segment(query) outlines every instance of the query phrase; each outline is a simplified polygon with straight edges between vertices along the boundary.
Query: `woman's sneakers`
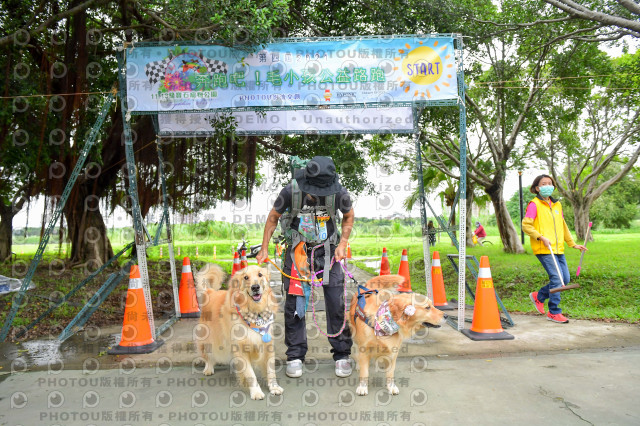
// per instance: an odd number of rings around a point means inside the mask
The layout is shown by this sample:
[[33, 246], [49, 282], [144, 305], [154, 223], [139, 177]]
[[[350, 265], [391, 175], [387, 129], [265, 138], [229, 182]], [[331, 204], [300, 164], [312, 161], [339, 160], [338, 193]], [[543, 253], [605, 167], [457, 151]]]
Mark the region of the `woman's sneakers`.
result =
[[547, 315], [547, 319], [554, 322], [561, 323], [568, 323], [569, 321], [562, 313], [554, 314], [553, 314], [549, 312]]
[[[538, 292], [533, 292], [529, 295], [534, 305], [536, 310], [541, 314], [545, 315], [544, 303], [539, 301], [537, 297]], [[554, 314], [553, 315], [550, 311], [547, 315], [547, 319], [554, 322], [561, 323], [568, 323], [569, 321], [562, 313]]]
[[544, 303], [539, 301], [538, 300], [537, 298], [538, 292], [534, 292], [530, 293], [530, 298], [534, 304], [535, 307], [537, 311], [541, 314], [545, 314], [544, 305]]

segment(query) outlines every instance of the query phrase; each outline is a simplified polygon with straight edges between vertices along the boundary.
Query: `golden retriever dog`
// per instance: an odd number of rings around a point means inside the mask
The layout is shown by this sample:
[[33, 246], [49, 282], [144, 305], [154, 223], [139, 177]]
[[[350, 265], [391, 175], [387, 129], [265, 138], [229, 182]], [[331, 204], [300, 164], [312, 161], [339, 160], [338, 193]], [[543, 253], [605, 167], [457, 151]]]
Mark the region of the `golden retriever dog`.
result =
[[198, 294], [203, 294], [205, 289], [219, 290], [226, 275], [225, 271], [218, 264], [206, 263], [194, 276], [194, 281]]
[[399, 293], [393, 290], [405, 280], [401, 275], [385, 275], [370, 279], [364, 286], [371, 290], [377, 289], [379, 293], [370, 293], [365, 296], [365, 305], [362, 312], [367, 322], [360, 316], [356, 317], [357, 295], [352, 300], [349, 317], [352, 336], [358, 347], [356, 356], [359, 368], [360, 381], [356, 391], [357, 395], [368, 395], [368, 388], [369, 366], [371, 359], [382, 358], [385, 363], [386, 373], [386, 387], [390, 394], [396, 395], [400, 392], [394, 381], [394, 374], [397, 357], [404, 339], [410, 338], [414, 330], [421, 327], [439, 327], [445, 318], [444, 313], [434, 307], [432, 301], [423, 295], [415, 293]]
[[252, 365], [259, 366], [266, 377], [270, 393], [276, 395], [282, 394], [283, 390], [277, 383], [275, 371], [275, 354], [271, 334], [277, 303], [270, 287], [268, 270], [255, 265], [251, 265], [232, 276], [228, 283], [228, 290], [219, 290], [224, 272], [215, 265], [202, 268], [199, 274], [197, 289], [201, 292], [201, 308], [200, 327], [205, 327], [208, 332], [196, 333], [199, 350], [205, 362], [204, 375], [213, 375], [215, 363], [230, 363], [231, 369], [243, 385], [248, 387], [251, 399], [264, 399], [265, 395], [262, 391]]

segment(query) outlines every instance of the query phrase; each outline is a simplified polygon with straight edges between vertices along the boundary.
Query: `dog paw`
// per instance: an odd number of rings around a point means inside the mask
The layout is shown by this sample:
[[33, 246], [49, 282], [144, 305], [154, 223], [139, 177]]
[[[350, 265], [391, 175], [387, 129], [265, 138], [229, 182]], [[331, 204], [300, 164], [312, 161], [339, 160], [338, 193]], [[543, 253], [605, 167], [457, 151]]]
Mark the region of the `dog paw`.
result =
[[205, 376], [209, 376], [214, 374], [214, 367], [211, 365], [207, 363], [203, 371], [203, 373]]
[[357, 395], [362, 396], [368, 395], [368, 386], [364, 385], [361, 385], [357, 387], [356, 392]]
[[250, 391], [250, 396], [252, 400], [261, 400], [265, 398], [265, 395], [259, 387], [255, 387], [257, 388], [251, 388]]
[[387, 388], [389, 392], [389, 394], [393, 395], [397, 395], [399, 394], [399, 390], [397, 386], [396, 385], [392, 383], [387, 385]]
[[283, 392], [284, 391], [282, 387], [281, 387], [276, 383], [274, 384], [269, 385], [269, 390], [272, 395], [281, 395]]

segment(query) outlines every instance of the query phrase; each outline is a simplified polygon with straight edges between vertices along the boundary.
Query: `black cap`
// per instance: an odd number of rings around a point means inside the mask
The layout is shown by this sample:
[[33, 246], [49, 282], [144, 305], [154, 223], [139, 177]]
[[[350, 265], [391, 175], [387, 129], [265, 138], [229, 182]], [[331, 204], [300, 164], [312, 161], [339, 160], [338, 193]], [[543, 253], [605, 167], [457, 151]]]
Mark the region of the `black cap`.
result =
[[308, 193], [320, 196], [324, 196], [334, 194], [341, 190], [342, 186], [339, 182], [334, 162], [330, 157], [320, 156], [315, 156], [309, 161], [304, 169], [300, 169], [295, 172], [295, 178], [301, 190]]

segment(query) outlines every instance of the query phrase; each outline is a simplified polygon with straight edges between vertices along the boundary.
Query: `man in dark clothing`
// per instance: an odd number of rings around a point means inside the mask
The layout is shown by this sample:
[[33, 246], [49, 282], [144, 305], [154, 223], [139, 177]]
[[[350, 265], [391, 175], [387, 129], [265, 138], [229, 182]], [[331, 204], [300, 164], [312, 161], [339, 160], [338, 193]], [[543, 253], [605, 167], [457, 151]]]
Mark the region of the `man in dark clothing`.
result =
[[[294, 180], [282, 189], [266, 221], [261, 249], [256, 258], [260, 265], [268, 256], [268, 244], [282, 214], [294, 205], [294, 199], [301, 196], [301, 205], [296, 217], [292, 218], [290, 227], [294, 235], [303, 237], [314, 231], [321, 242], [306, 243], [306, 255], [310, 260], [312, 247], [318, 247], [313, 251], [314, 265], [308, 265], [315, 272], [325, 269], [331, 258], [335, 257], [335, 263], [328, 273], [317, 277], [322, 278], [327, 320], [327, 334], [336, 334], [345, 322], [345, 309], [343, 297], [344, 274], [339, 261], [345, 258], [348, 239], [354, 222], [354, 211], [349, 193], [340, 185], [333, 160], [328, 157], [317, 156], [310, 160], [305, 168], [296, 171]], [[282, 276], [286, 295], [284, 311], [285, 319], [285, 343], [287, 347], [287, 365], [286, 374], [290, 377], [301, 377], [302, 367], [308, 347], [307, 342], [305, 316], [297, 311], [298, 296], [290, 294], [290, 278]], [[348, 377], [352, 371], [350, 360], [352, 341], [348, 323], [340, 335], [329, 338], [336, 367], [335, 372], [338, 377]], [[337, 234], [335, 215], [327, 215], [326, 205], [332, 205], [343, 214], [341, 234]], [[286, 273], [292, 270], [293, 256], [297, 243], [289, 243], [283, 267]], [[328, 259], [325, 252], [329, 248]]]

